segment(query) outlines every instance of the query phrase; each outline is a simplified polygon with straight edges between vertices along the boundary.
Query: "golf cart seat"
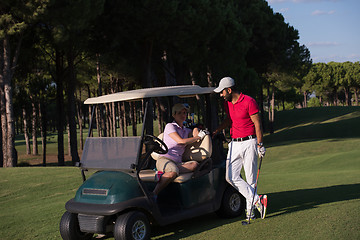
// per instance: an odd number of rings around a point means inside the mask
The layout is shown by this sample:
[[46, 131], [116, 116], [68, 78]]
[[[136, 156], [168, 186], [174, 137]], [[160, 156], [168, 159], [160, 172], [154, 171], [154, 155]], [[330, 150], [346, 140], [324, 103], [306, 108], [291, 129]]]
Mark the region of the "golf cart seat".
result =
[[[185, 182], [192, 178], [205, 174], [211, 170], [211, 164], [212, 144], [211, 135], [206, 135], [203, 139], [187, 146], [183, 155], [183, 162], [190, 161], [195, 161], [199, 162], [199, 167], [193, 172], [180, 174], [174, 181], [180, 183]], [[146, 169], [141, 171], [139, 175], [142, 180], [148, 182], [155, 182], [155, 170]], [[154, 160], [158, 160], [161, 155], [154, 152], [150, 155]], [[157, 137], [162, 140], [163, 138], [163, 132]]]

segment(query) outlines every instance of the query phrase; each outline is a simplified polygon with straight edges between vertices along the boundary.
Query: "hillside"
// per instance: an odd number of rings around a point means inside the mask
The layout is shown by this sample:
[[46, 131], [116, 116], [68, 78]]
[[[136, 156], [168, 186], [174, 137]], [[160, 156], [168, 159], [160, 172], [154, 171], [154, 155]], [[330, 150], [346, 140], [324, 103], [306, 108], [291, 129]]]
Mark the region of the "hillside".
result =
[[274, 126], [275, 130], [274, 134], [270, 135], [266, 135], [264, 140], [267, 146], [272, 146], [280, 144], [287, 144], [283, 142], [296, 141], [301, 142], [306, 141], [323, 139], [346, 138], [356, 138], [360, 137], [360, 107], [320, 107], [316, 108], [307, 108], [276, 112], [275, 117], [275, 122]]

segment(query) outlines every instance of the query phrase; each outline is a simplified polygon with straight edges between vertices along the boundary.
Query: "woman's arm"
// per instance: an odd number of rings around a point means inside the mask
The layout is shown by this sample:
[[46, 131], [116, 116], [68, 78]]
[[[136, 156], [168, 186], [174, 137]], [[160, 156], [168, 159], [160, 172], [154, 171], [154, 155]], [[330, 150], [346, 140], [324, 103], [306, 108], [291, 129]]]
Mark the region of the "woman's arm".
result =
[[202, 138], [198, 137], [199, 130], [196, 128], [194, 128], [193, 133], [193, 137], [185, 138], [181, 138], [179, 134], [177, 132], [173, 132], [169, 134], [170, 137], [179, 144], [185, 144], [185, 145], [193, 143], [201, 139]]

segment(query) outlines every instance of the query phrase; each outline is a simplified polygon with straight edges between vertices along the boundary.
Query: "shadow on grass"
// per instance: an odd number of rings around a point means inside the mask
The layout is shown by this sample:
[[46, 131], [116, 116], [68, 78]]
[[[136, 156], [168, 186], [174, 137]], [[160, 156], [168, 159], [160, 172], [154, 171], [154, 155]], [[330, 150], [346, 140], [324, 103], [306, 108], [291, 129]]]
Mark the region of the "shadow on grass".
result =
[[220, 218], [215, 214], [209, 214], [203, 216], [188, 220], [173, 224], [161, 227], [154, 227], [152, 230], [152, 237], [157, 239], [172, 240], [185, 238], [199, 233], [208, 231], [215, 228], [228, 224], [239, 221], [244, 220], [244, 213], [241, 217], [229, 219]]
[[356, 138], [360, 138], [360, 129], [359, 125], [360, 117], [353, 118], [344, 120], [339, 120], [334, 122], [320, 123], [315, 123], [308, 125], [304, 126], [300, 126], [282, 130], [271, 135], [264, 136], [264, 141], [268, 147], [272, 147], [276, 146], [285, 145], [292, 143], [310, 142], [310, 141], [326, 139]]
[[[26, 145], [24, 134], [19, 134], [15, 136], [15, 146], [22, 146]], [[57, 143], [57, 134], [53, 133], [48, 133], [47, 136], [47, 144], [50, 144]], [[41, 138], [39, 137], [37, 137], [37, 144], [40, 145], [41, 143]], [[31, 146], [33, 142], [31, 137], [30, 142]]]
[[[360, 184], [351, 184], [347, 185], [338, 185], [329, 187], [309, 189], [305, 189], [273, 193], [268, 195], [269, 203], [268, 218], [279, 216], [290, 213], [315, 208], [322, 204], [345, 201], [360, 198]], [[218, 217], [215, 213], [203, 216], [162, 227], [155, 227], [152, 233], [152, 237], [159, 239], [166, 240], [179, 239], [184, 238], [219, 227], [223, 225], [229, 224], [243, 220], [244, 216], [232, 219], [225, 219]]]
[[[18, 163], [17, 167], [44, 167], [48, 166], [46, 167], [55, 167], [59, 166], [58, 162], [48, 162], [47, 161], [46, 166], [42, 165], [44, 164], [43, 163], [31, 164], [27, 162], [22, 162]], [[73, 162], [71, 161], [65, 161], [64, 163], [65, 165], [63, 166], [75, 166]]]
[[351, 200], [356, 199], [360, 199], [360, 184], [350, 184], [348, 185], [339, 185], [321, 188], [309, 189], [304, 189], [284, 192], [272, 193], [268, 195], [269, 201], [269, 209], [268, 213], [270, 218], [273, 217], [289, 213], [315, 208], [320, 205], [330, 203]]

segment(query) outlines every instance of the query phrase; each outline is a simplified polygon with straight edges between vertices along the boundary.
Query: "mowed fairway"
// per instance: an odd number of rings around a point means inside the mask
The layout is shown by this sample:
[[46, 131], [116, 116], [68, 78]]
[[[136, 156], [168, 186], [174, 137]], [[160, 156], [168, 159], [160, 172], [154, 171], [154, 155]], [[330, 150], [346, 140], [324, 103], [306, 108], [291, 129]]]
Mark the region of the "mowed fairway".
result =
[[[260, 174], [258, 192], [268, 194], [269, 207], [266, 219], [257, 219], [247, 226], [240, 225], [243, 218], [222, 219], [212, 214], [170, 225], [166, 227], [154, 227], [152, 235], [153, 239], [267, 239], [360, 239], [360, 107], [331, 107], [329, 108], [313, 108], [280, 112], [276, 116], [276, 131], [273, 135], [265, 137], [266, 153]], [[82, 183], [80, 171], [73, 167], [26, 167], [10, 169], [0, 169], [0, 239], [61, 239], [57, 228], [67, 200], [73, 197], [77, 188]]]

